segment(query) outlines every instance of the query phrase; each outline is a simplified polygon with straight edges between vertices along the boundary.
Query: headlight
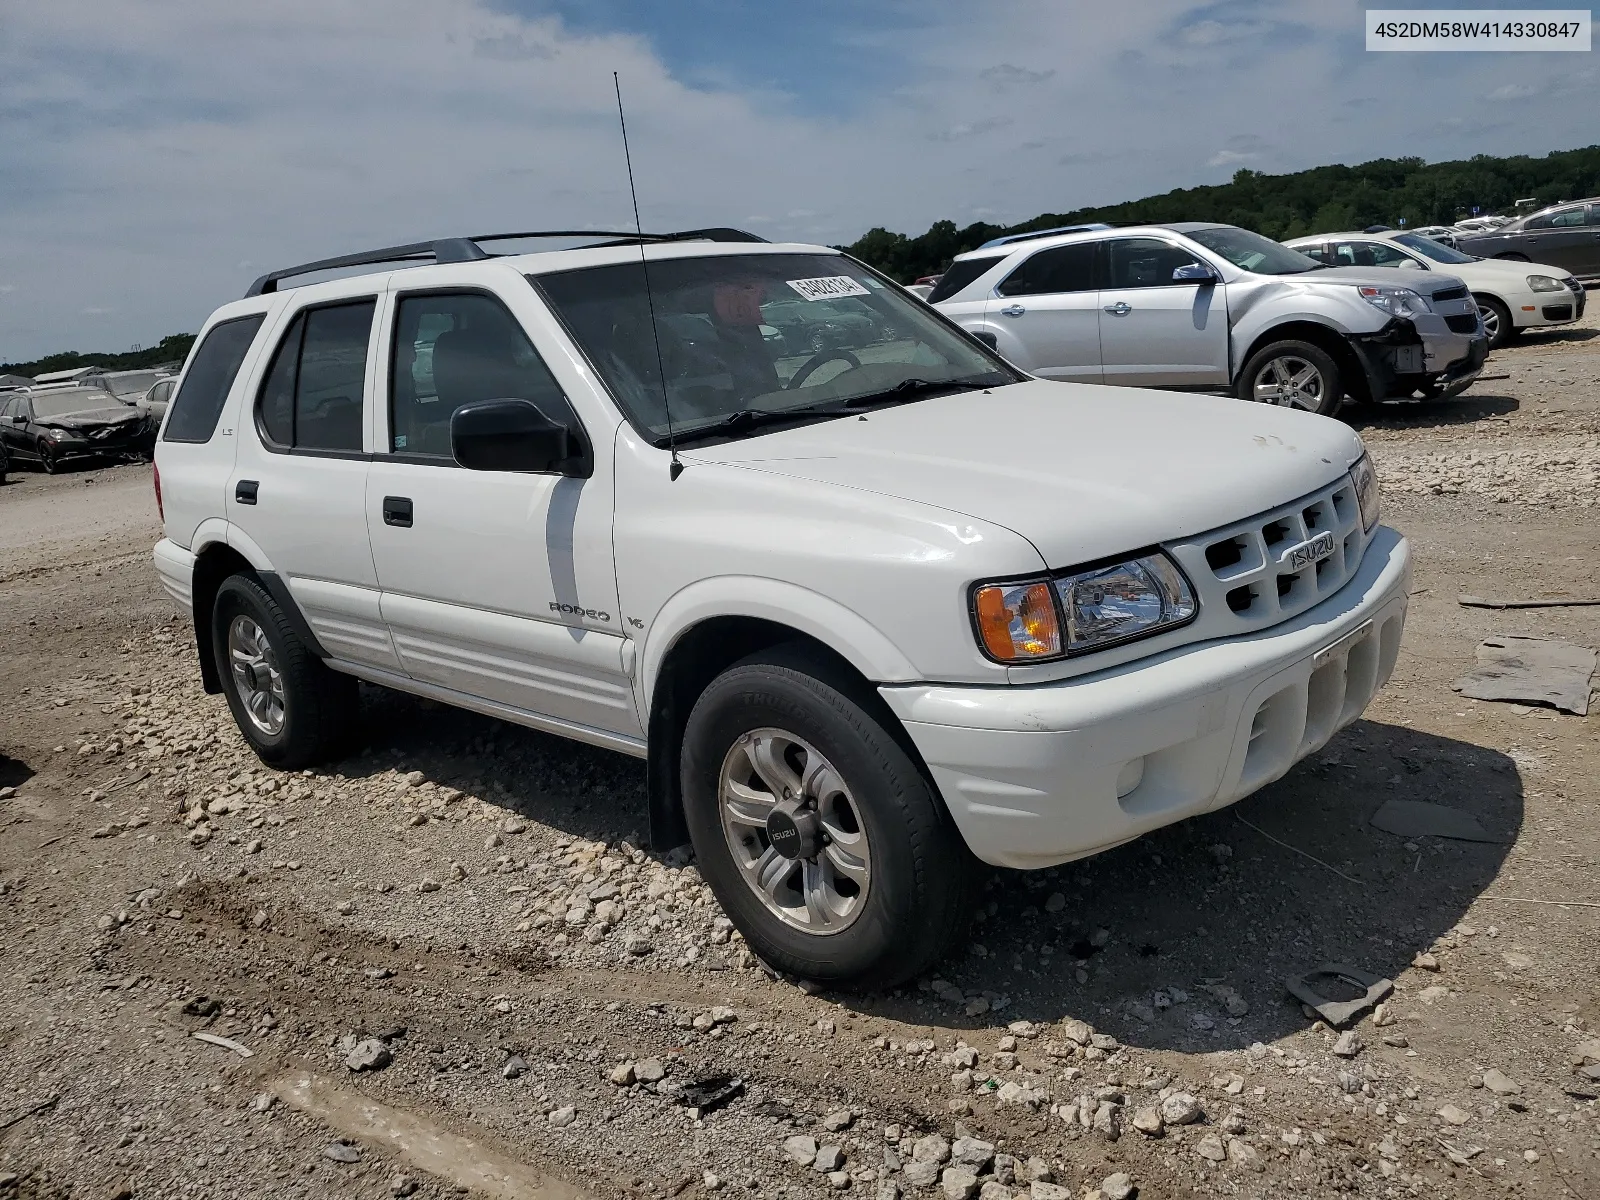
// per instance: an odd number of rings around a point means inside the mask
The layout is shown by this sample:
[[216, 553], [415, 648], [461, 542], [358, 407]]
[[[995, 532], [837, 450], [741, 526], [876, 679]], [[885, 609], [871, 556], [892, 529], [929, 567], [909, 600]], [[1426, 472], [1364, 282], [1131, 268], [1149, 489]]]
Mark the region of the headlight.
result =
[[45, 435], [48, 439], [56, 441], [67, 440], [75, 436], [68, 431], [57, 427], [50, 427], [45, 430]]
[[1380, 500], [1378, 483], [1369, 455], [1365, 451], [1349, 471], [1356, 491], [1364, 532], [1370, 532], [1377, 523], [1380, 515]]
[[1179, 626], [1193, 619], [1199, 609], [1192, 588], [1180, 569], [1164, 554], [1158, 553], [1118, 563], [1089, 569], [1052, 578], [981, 586], [974, 591], [973, 613], [980, 642], [992, 658], [1006, 663], [1036, 661], [1089, 652]]
[[1565, 280], [1544, 275], [1531, 275], [1526, 277], [1526, 283], [1530, 290], [1536, 292], [1551, 292], [1568, 290]]
[[1421, 295], [1408, 288], [1359, 286], [1358, 290], [1362, 298], [1374, 306], [1396, 317], [1409, 318], [1430, 313], [1431, 309]]

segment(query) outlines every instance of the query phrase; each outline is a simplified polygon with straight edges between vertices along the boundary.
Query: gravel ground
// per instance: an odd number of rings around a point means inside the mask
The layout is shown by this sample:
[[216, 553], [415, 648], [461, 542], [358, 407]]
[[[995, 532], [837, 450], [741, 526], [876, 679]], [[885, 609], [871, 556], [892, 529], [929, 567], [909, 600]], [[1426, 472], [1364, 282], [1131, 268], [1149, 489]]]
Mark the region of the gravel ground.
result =
[[[968, 943], [931, 976], [890, 995], [825, 994], [765, 974], [730, 928], [691, 865], [642, 848], [644, 774], [636, 761], [375, 689], [364, 691], [365, 744], [330, 770], [283, 776], [246, 752], [220, 698], [201, 694], [191, 638], [158, 593], [146, 557], [156, 531], [147, 467], [15, 478], [0, 494], [0, 906], [0, 1197], [650, 1196], [1064, 1198], [1143, 1196], [1594, 1196], [1600, 1189], [1599, 1083], [1580, 1069], [1599, 1059], [1600, 743], [1594, 720], [1460, 699], [1449, 687], [1490, 632], [1539, 633], [1600, 645], [1600, 609], [1467, 610], [1455, 595], [1600, 595], [1595, 498], [1600, 442], [1600, 322], [1527, 338], [1491, 359], [1489, 375], [1456, 401], [1386, 408], [1359, 421], [1380, 465], [1389, 519], [1412, 536], [1418, 557], [1413, 612], [1395, 679], [1362, 720], [1288, 777], [1235, 807], [1052, 872], [993, 874]], [[1337, 960], [1394, 980], [1385, 1008], [1343, 1036], [1304, 1015], [1284, 977]], [[1473, 813], [1495, 841], [1401, 840], [1366, 824], [1389, 798], [1438, 801]]]

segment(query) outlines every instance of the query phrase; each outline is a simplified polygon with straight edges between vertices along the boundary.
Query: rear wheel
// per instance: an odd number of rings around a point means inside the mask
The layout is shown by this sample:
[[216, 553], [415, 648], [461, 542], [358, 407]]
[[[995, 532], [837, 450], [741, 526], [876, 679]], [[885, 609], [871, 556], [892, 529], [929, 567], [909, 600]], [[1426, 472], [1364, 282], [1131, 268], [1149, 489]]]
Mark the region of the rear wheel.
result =
[[1489, 296], [1476, 296], [1475, 301], [1487, 336], [1489, 349], [1497, 349], [1511, 341], [1520, 334], [1521, 330], [1514, 325], [1512, 315], [1506, 305], [1496, 298]]
[[213, 653], [229, 706], [241, 732], [263, 763], [291, 771], [339, 756], [356, 724], [359, 703], [356, 681], [327, 668], [301, 639], [274, 598], [254, 578], [234, 574], [218, 588], [213, 611]]
[[803, 978], [870, 988], [890, 987], [931, 967], [959, 934], [972, 907], [977, 866], [931, 785], [864, 696], [821, 663], [782, 649], [739, 663], [714, 680], [694, 706], [685, 731], [682, 766], [685, 811], [702, 874], [753, 950], [768, 963]]
[[1310, 342], [1294, 339], [1271, 343], [1259, 350], [1249, 359], [1239, 377], [1236, 393], [1240, 399], [1299, 409], [1329, 416], [1338, 412], [1343, 398], [1343, 383], [1338, 365], [1328, 353]]

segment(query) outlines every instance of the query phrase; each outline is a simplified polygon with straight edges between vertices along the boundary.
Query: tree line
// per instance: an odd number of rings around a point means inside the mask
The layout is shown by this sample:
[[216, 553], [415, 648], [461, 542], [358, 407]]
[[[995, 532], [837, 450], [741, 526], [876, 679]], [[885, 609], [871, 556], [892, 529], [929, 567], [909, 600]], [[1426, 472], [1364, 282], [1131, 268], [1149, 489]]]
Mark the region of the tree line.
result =
[[118, 353], [81, 353], [74, 351], [57, 352], [29, 362], [0, 364], [0, 374], [11, 374], [34, 378], [42, 373], [96, 366], [109, 371], [141, 369], [185, 360], [195, 340], [194, 333], [168, 335], [155, 345], [141, 350]]
[[916, 238], [877, 227], [843, 249], [904, 283], [944, 270], [953, 256], [996, 237], [1062, 225], [1097, 222], [1121, 225], [1197, 220], [1237, 225], [1279, 240], [1323, 232], [1358, 229], [1375, 224], [1399, 226], [1447, 225], [1472, 214], [1513, 213], [1516, 201], [1532, 198], [1540, 205], [1600, 194], [1600, 144], [1539, 157], [1478, 155], [1463, 161], [1427, 163], [1421, 158], [1380, 159], [1354, 166], [1334, 164], [1283, 175], [1267, 175], [1248, 169], [1237, 170], [1230, 183], [1183, 189], [1113, 205], [1042, 214], [1012, 227], [979, 222], [958, 229], [953, 221], [941, 220]]

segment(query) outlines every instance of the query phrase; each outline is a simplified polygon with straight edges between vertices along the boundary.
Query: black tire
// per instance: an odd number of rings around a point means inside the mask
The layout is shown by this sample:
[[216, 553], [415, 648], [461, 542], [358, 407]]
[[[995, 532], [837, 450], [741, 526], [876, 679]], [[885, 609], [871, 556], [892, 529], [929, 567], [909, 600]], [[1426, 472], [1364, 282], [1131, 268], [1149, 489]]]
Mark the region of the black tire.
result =
[[[254, 578], [235, 574], [224, 581], [218, 589], [213, 608], [212, 649], [225, 696], [240, 731], [263, 763], [281, 770], [295, 770], [337, 758], [347, 746], [360, 717], [357, 681], [327, 668], [297, 634], [280, 605]], [[282, 726], [271, 733], [258, 726], [250, 715], [230, 661], [229, 636], [236, 618], [250, 619], [263, 634], [274, 655], [282, 686]]]
[[41, 469], [45, 473], [53, 475], [58, 473], [60, 469], [60, 462], [49, 442], [41, 439], [36, 447]]
[[1332, 356], [1315, 344], [1300, 339], [1286, 339], [1265, 345], [1251, 356], [1238, 377], [1235, 393], [1240, 400], [1255, 401], [1258, 378], [1264, 375], [1275, 362], [1297, 360], [1314, 367], [1320, 376], [1315, 394], [1306, 396], [1307, 402], [1283, 405], [1331, 417], [1338, 412], [1343, 400], [1344, 383], [1339, 366]]
[[[770, 965], [801, 978], [868, 989], [889, 988], [930, 968], [962, 933], [975, 901], [978, 866], [929, 780], [890, 729], [891, 718], [838, 672], [796, 646], [768, 651], [731, 667], [711, 683], [693, 707], [685, 730], [681, 772], [686, 816], [702, 875], [754, 952]], [[719, 789], [723, 766], [742, 736], [766, 726], [790, 731], [815, 747], [842, 778], [868, 838], [870, 877], [854, 921], [835, 933], [818, 934], [799, 930], [771, 911], [742, 872], [723, 827]]]
[[1509, 309], [1503, 302], [1491, 296], [1484, 295], [1474, 297], [1484, 325], [1489, 334], [1488, 348], [1492, 350], [1500, 348], [1516, 338], [1522, 332], [1513, 323], [1512, 315]]

